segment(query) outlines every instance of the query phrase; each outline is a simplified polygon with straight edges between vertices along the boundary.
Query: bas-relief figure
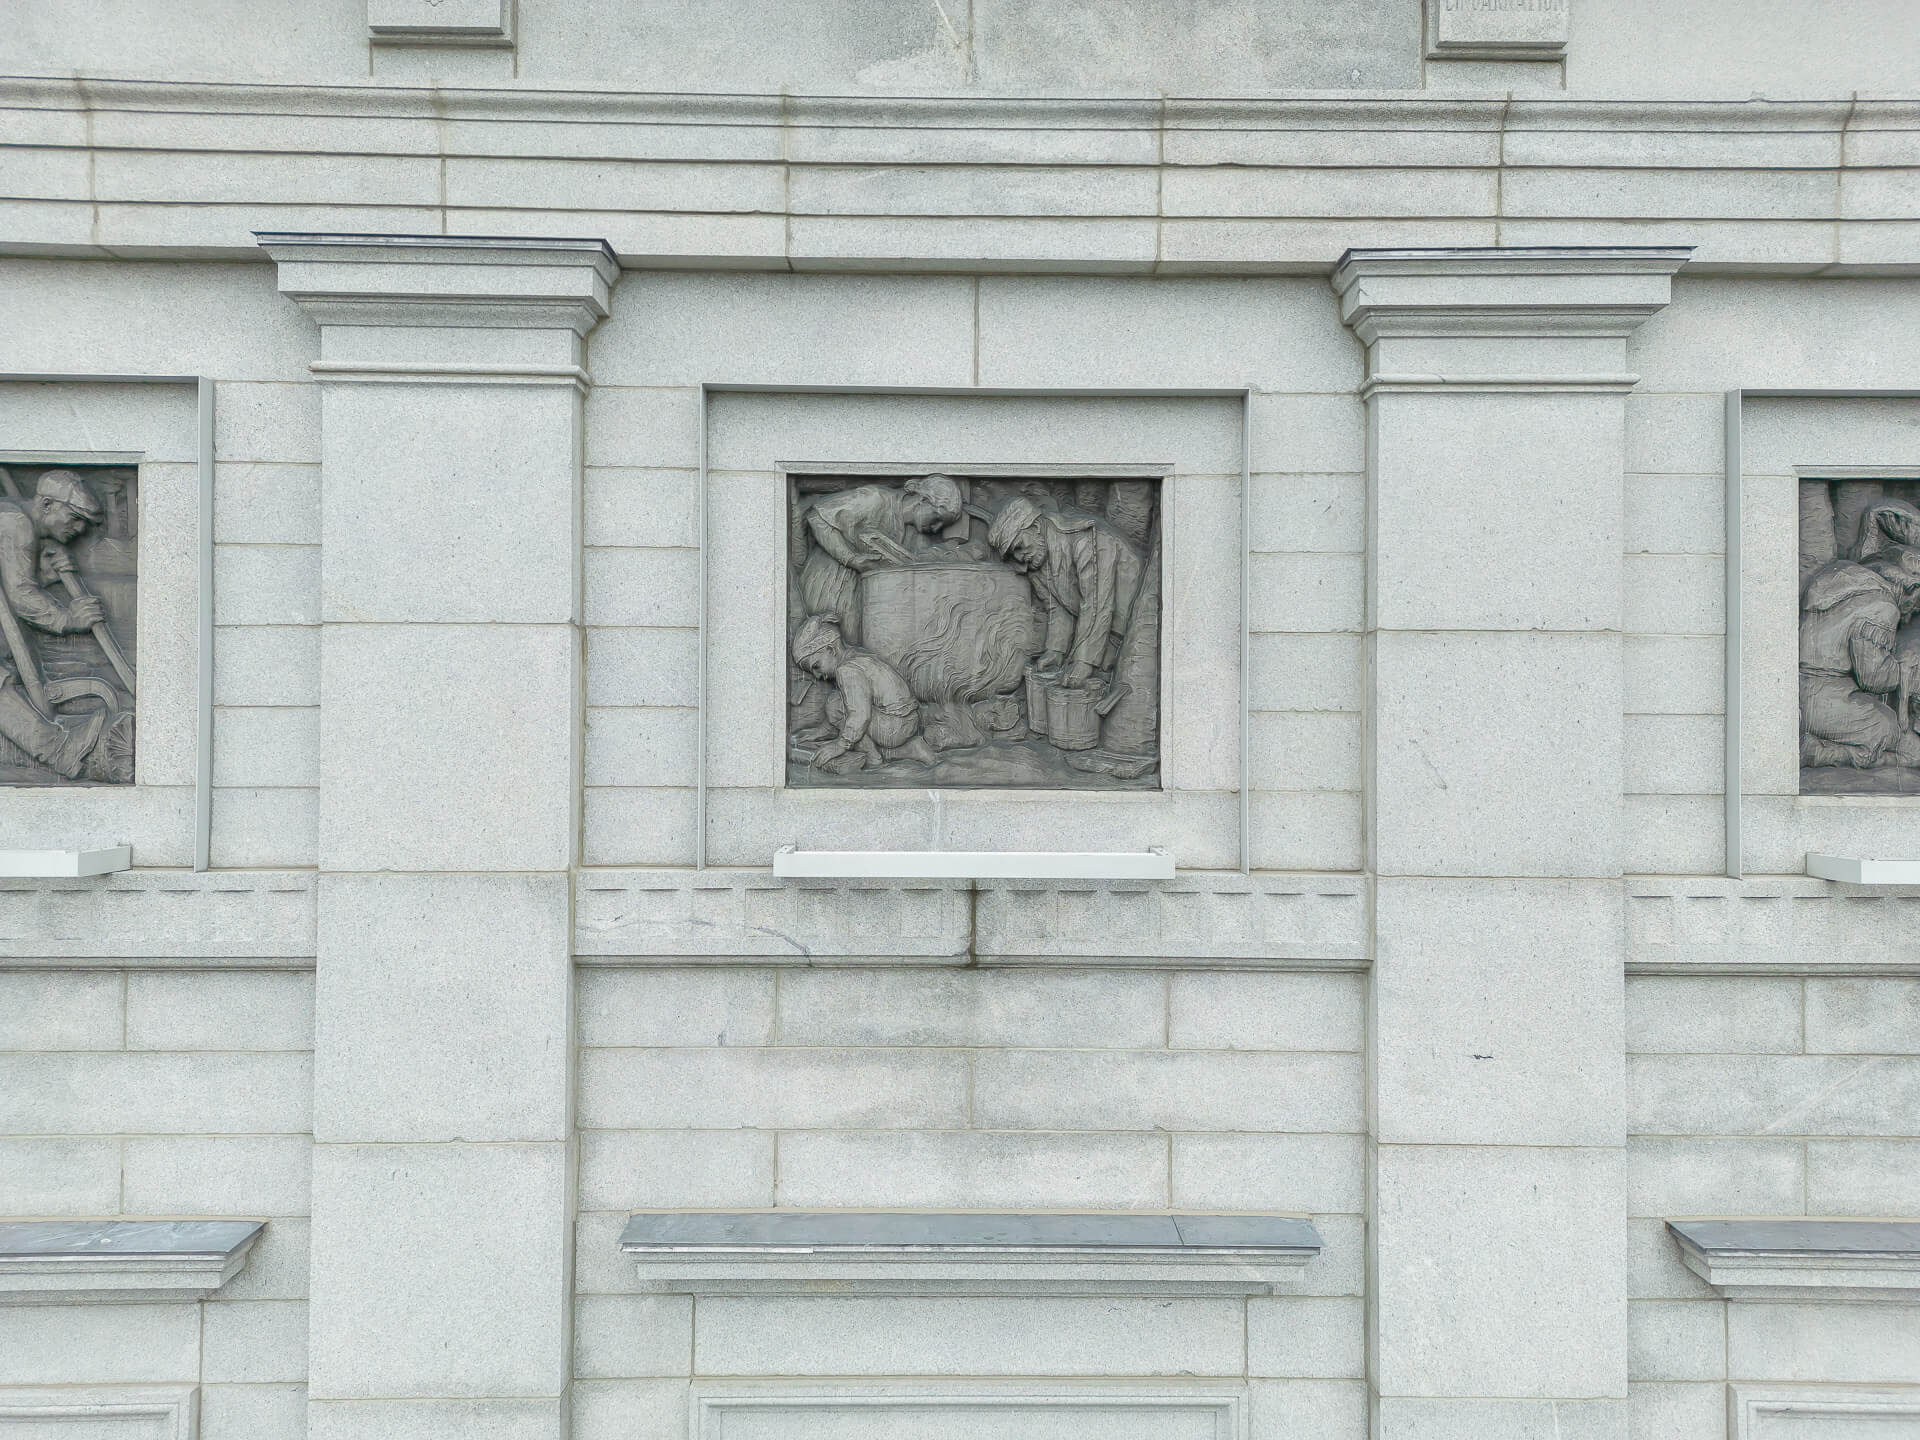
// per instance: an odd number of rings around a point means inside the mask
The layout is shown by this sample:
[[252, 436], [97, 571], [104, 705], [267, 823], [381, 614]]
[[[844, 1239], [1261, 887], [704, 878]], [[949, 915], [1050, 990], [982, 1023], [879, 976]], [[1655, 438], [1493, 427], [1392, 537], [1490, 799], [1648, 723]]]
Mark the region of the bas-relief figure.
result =
[[803, 474], [790, 477], [789, 784], [797, 786], [982, 787], [1149, 789], [1158, 787], [1161, 545], [1158, 480], [1008, 479], [931, 474], [893, 480]]
[[135, 472], [127, 467], [0, 467], [0, 783], [12, 785], [131, 784], [134, 777], [135, 627], [138, 484]]
[[1800, 482], [1800, 752], [1802, 793], [1920, 793], [1920, 704], [1920, 624], [1914, 619], [1920, 602], [1920, 482], [1866, 480]]

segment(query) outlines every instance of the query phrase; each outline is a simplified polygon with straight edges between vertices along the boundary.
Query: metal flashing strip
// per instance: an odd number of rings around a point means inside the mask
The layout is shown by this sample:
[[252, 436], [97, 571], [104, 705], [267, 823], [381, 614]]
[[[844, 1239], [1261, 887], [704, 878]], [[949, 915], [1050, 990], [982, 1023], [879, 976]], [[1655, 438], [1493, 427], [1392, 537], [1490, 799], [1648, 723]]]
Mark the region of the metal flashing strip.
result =
[[1846, 857], [1809, 853], [1806, 858], [1806, 872], [1809, 876], [1844, 883], [1860, 885], [1920, 885], [1920, 860], [1886, 860]]
[[782, 878], [879, 878], [1164, 880], [1174, 878], [1175, 866], [1172, 856], [1157, 848], [1141, 852], [834, 851], [802, 851], [788, 845], [775, 852], [772, 863], [773, 875]]
[[0, 850], [0, 878], [78, 878], [119, 872], [131, 868], [130, 847], [123, 845], [89, 850]]
[[192, 385], [196, 393], [198, 496], [197, 534], [196, 685], [193, 871], [204, 872], [210, 868], [212, 763], [214, 490], [214, 424], [215, 382], [211, 377], [175, 374], [0, 372], [0, 383]]
[[[815, 385], [701, 381], [697, 393], [698, 458], [696, 521], [698, 608], [696, 675], [696, 801], [695, 870], [708, 869], [709, 776], [707, 763], [709, 592], [709, 538], [710, 474], [709, 451], [710, 396], [718, 394], [960, 398], [965, 399], [1209, 399], [1238, 401], [1241, 412], [1240, 499], [1240, 618], [1238, 851], [1240, 873], [1251, 873], [1250, 768], [1251, 557], [1252, 387], [1050, 387]], [[1019, 877], [1038, 878], [1034, 871], [1022, 871]], [[1134, 878], [1106, 874], [1103, 878]]]

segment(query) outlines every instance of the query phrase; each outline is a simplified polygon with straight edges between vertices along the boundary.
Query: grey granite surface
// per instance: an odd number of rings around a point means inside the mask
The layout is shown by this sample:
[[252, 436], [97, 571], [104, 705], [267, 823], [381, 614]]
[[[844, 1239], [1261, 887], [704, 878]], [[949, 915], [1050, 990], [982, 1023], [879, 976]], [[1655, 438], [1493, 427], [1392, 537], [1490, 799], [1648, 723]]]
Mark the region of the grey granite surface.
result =
[[265, 1226], [258, 1220], [160, 1220], [52, 1219], [48, 1220], [0, 1220], [0, 1262], [82, 1258], [94, 1256], [122, 1259], [145, 1257], [176, 1259], [198, 1258], [227, 1259], [253, 1242]]
[[1066, 1214], [767, 1211], [715, 1213], [644, 1212], [631, 1215], [620, 1242], [627, 1252], [797, 1249], [808, 1250], [989, 1250], [1234, 1251], [1319, 1250], [1320, 1235], [1303, 1217], [1275, 1215], [1179, 1215], [1123, 1213]]
[[1668, 1228], [1684, 1243], [1709, 1253], [1830, 1254], [1908, 1254], [1920, 1256], [1920, 1221], [1845, 1219], [1766, 1218], [1762, 1219], [1668, 1221]]

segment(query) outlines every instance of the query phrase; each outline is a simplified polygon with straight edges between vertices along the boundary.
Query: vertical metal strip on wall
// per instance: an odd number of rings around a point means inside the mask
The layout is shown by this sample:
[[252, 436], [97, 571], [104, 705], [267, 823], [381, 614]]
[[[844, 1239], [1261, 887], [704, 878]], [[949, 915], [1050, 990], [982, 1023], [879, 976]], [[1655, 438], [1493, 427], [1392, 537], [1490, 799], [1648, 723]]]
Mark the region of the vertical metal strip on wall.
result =
[[210, 868], [213, 686], [214, 678], [214, 515], [215, 493], [214, 444], [214, 382], [210, 377], [197, 378], [198, 459], [199, 499], [198, 505], [197, 712], [195, 736], [195, 801], [194, 871], [203, 872]]
[[1725, 529], [1724, 772], [1725, 873], [1730, 879], [1743, 879], [1742, 824], [1742, 684], [1741, 661], [1742, 613], [1742, 390], [1726, 391], [1724, 430], [1725, 470]]

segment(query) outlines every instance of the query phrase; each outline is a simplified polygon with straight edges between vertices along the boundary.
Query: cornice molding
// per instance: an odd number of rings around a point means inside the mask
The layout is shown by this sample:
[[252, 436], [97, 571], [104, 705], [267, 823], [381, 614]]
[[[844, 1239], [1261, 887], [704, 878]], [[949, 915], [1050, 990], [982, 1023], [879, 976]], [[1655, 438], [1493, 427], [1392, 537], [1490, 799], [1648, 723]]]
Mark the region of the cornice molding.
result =
[[1731, 1300], [1910, 1304], [1920, 1299], [1920, 1222], [1865, 1219], [1780, 1218], [1669, 1220], [1667, 1224], [1686, 1266]]
[[52, 1304], [198, 1301], [215, 1293], [243, 1268], [266, 1223], [256, 1220], [95, 1220], [0, 1220], [0, 1304]]

